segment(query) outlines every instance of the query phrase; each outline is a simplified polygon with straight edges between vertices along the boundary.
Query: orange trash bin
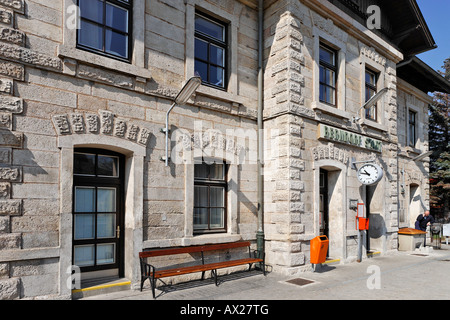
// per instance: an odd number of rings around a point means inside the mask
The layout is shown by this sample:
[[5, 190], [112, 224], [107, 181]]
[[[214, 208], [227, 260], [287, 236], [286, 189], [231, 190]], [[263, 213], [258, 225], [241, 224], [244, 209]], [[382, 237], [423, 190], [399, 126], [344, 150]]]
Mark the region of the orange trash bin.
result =
[[329, 242], [327, 236], [323, 235], [315, 238], [310, 241], [310, 260], [311, 264], [320, 264], [325, 262], [327, 254]]

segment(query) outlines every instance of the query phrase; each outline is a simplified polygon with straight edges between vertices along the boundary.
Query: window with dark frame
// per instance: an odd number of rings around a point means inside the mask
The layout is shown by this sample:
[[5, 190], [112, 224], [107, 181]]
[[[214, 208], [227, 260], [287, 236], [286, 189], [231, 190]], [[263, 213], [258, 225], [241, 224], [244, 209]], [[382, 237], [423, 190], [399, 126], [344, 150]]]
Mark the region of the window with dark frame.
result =
[[127, 62], [131, 61], [132, 9], [132, 0], [78, 0], [80, 16], [80, 24], [77, 36], [77, 48], [104, 55]]
[[[365, 103], [377, 93], [377, 83], [378, 75], [370, 70], [366, 69], [365, 74]], [[365, 118], [370, 120], [377, 121], [377, 104], [366, 110]]]
[[337, 93], [337, 51], [323, 44], [320, 44], [319, 55], [319, 82], [320, 86], [319, 99], [320, 101], [332, 106], [337, 107]]
[[411, 110], [409, 110], [409, 144], [411, 147], [415, 147], [417, 139], [416, 127], [417, 113]]
[[209, 164], [204, 161], [200, 164], [195, 164], [194, 183], [194, 208], [193, 223], [194, 233], [222, 232], [226, 232], [227, 200], [227, 168], [226, 164], [219, 164], [215, 163]]
[[201, 13], [197, 12], [195, 16], [195, 73], [201, 77], [203, 84], [213, 86], [218, 88], [225, 89], [227, 84], [226, 82], [227, 72], [227, 27], [225, 23]]

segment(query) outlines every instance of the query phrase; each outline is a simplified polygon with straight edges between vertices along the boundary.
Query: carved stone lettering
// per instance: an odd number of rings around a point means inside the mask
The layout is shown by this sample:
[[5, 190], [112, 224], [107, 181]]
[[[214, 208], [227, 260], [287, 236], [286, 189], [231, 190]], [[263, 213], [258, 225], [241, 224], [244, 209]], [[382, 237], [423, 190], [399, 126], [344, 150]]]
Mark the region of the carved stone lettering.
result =
[[70, 126], [68, 119], [66, 115], [58, 115], [53, 117], [53, 121], [58, 131], [58, 134], [61, 135], [69, 134], [71, 133]]
[[151, 133], [148, 129], [143, 128], [140, 132], [138, 143], [146, 146], [148, 143]]
[[124, 138], [126, 133], [127, 128], [127, 124], [126, 123], [124, 120], [117, 120], [115, 124], [115, 126], [114, 135], [118, 137]]
[[83, 115], [79, 114], [71, 114], [72, 126], [74, 132], [77, 133], [83, 133], [85, 132], [85, 128]]
[[114, 117], [113, 113], [112, 113], [108, 111], [100, 111], [101, 132], [101, 133], [106, 134], [111, 134], [113, 133]]
[[140, 128], [139, 127], [135, 125], [131, 125], [131, 126], [128, 131], [127, 138], [128, 140], [135, 141], [137, 140]]
[[89, 115], [86, 115], [87, 128], [88, 132], [93, 133], [98, 133], [99, 131], [99, 120], [98, 115], [91, 114], [87, 114]]

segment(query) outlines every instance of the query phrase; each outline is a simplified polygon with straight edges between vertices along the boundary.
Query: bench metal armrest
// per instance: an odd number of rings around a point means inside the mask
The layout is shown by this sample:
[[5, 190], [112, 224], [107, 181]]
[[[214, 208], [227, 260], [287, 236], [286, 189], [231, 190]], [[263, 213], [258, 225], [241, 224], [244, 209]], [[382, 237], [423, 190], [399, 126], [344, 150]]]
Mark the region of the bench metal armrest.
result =
[[155, 273], [156, 269], [153, 265], [147, 263], [142, 260], [141, 261], [141, 272], [143, 277], [150, 277], [150, 275]]
[[253, 253], [254, 258], [257, 259], [262, 259], [264, 262], [265, 258], [265, 252], [262, 252], [262, 257], [261, 257], [259, 252], [258, 250], [254, 250]]

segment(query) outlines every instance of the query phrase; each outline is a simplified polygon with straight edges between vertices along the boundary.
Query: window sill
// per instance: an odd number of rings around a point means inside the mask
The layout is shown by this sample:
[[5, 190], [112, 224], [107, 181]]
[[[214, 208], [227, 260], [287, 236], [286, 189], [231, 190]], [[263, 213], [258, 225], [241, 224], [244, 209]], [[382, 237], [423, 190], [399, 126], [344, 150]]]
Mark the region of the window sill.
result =
[[363, 119], [362, 124], [364, 126], [365, 126], [376, 129], [382, 131], [386, 132], [388, 131], [388, 127], [387, 126], [374, 121], [373, 120]]
[[316, 112], [321, 112], [331, 114], [335, 116], [349, 120], [352, 118], [351, 114], [345, 111], [340, 109], [337, 107], [333, 107], [326, 104], [318, 101], [314, 101], [313, 103], [312, 101], [312, 109]]
[[151, 73], [148, 69], [124, 62], [79, 49], [73, 47], [69, 47], [61, 44], [58, 48], [58, 56], [61, 58], [68, 58], [72, 59], [92, 65], [98, 66], [104, 68], [129, 75], [146, 79], [151, 79]]
[[197, 91], [197, 94], [199, 94], [210, 97], [215, 98], [232, 103], [240, 104], [245, 106], [245, 102], [243, 98], [236, 94], [228, 91], [226, 91], [220, 88], [217, 88], [206, 85], [202, 85]]

